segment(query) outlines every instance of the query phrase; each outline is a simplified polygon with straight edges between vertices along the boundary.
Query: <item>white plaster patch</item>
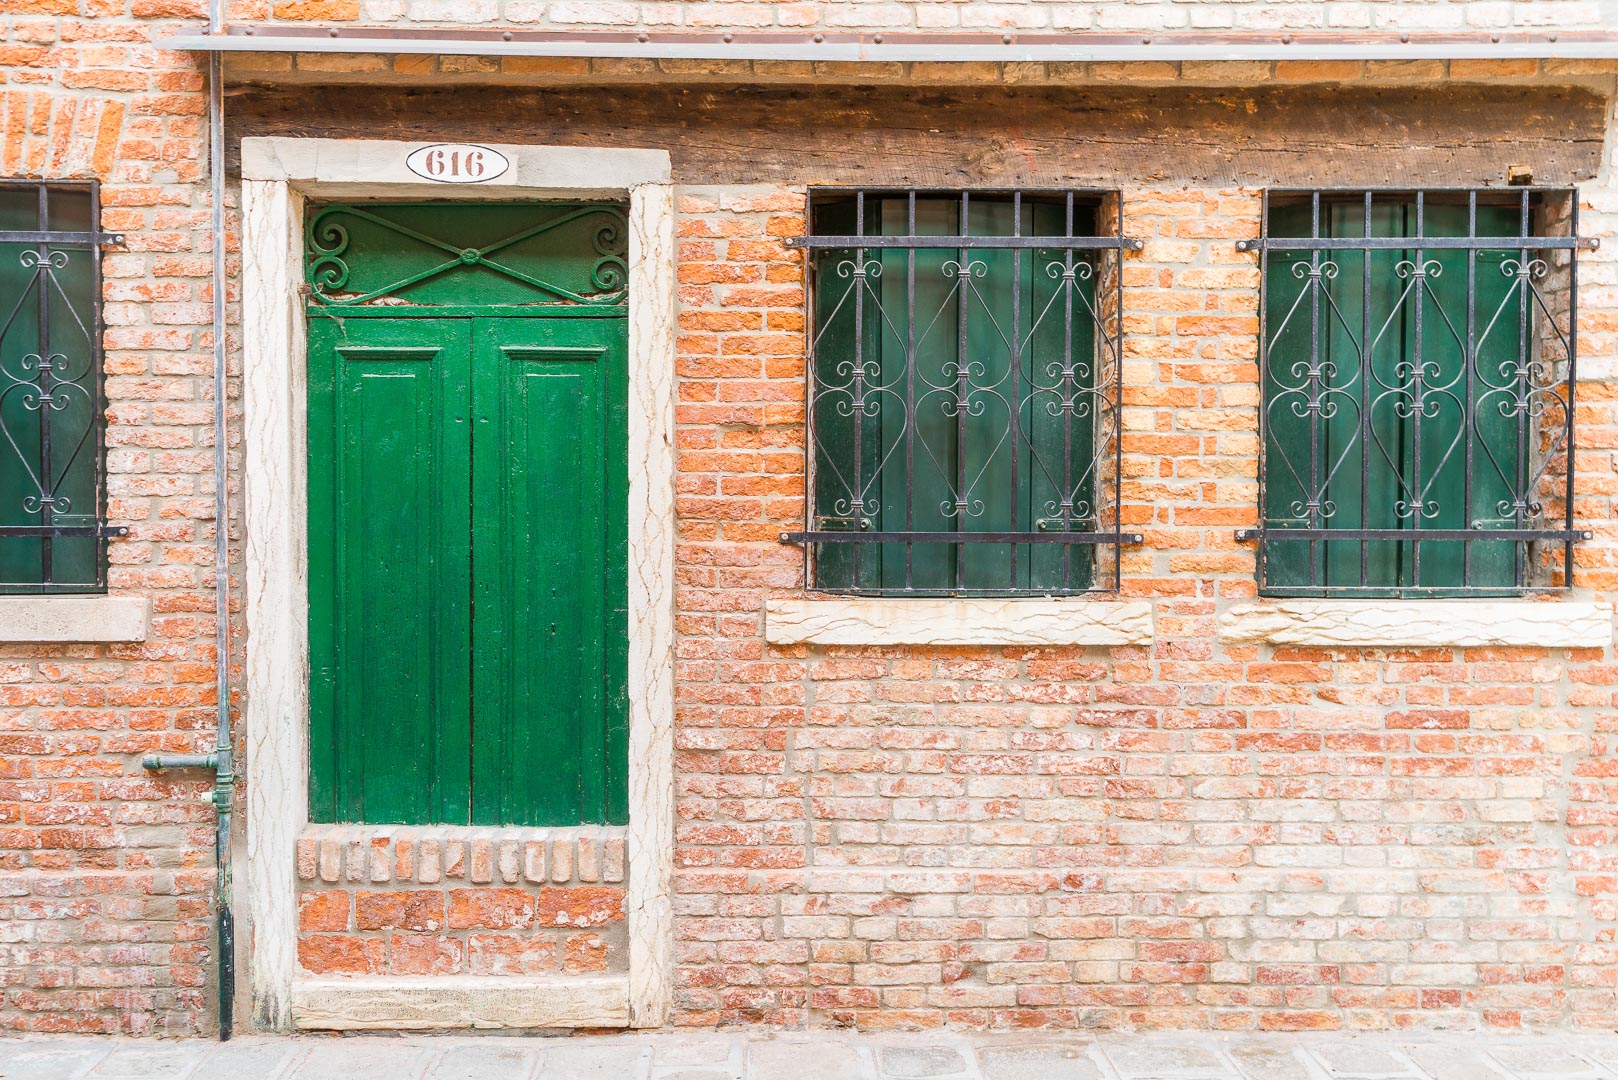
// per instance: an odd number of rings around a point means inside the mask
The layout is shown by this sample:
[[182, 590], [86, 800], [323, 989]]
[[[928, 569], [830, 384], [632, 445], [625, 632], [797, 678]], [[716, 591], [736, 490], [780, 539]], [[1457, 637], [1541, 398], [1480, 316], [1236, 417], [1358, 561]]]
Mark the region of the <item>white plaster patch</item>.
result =
[[1613, 643], [1613, 604], [1600, 602], [1510, 600], [1496, 601], [1416, 600], [1305, 600], [1271, 601], [1237, 606], [1225, 612], [1220, 618], [1220, 637], [1223, 642], [1356, 647], [1462, 647], [1505, 646], [1563, 648], [1606, 648]]
[[1004, 600], [780, 599], [765, 602], [765, 637], [772, 644], [895, 645], [1111, 645], [1150, 644], [1153, 636], [1152, 605], [1144, 601], [1008, 599]]

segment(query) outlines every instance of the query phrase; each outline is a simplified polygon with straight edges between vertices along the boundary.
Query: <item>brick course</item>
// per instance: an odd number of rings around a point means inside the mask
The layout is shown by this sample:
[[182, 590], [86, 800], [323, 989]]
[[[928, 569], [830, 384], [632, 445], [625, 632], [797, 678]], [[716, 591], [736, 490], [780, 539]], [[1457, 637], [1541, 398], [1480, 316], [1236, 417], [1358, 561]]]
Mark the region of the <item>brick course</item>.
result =
[[[1231, 532], [1255, 518], [1256, 270], [1233, 242], [1258, 230], [1257, 190], [1164, 190], [1124, 176], [1126, 230], [1148, 244], [1125, 260], [1125, 516], [1148, 540], [1125, 554], [1125, 592], [1155, 603], [1155, 644], [1112, 648], [777, 648], [763, 642], [762, 603], [802, 588], [801, 556], [775, 536], [803, 522], [804, 310], [802, 257], [781, 242], [803, 229], [802, 188], [685, 187], [679, 192], [677, 991], [672, 1023], [980, 1027], [1173, 1026], [1233, 1028], [1609, 1027], [1618, 998], [1618, 740], [1611, 650], [1269, 648], [1218, 643], [1217, 612], [1253, 595], [1253, 551]], [[0, 174], [103, 179], [104, 225], [129, 237], [105, 256], [110, 517], [133, 533], [113, 547], [112, 588], [154, 597], [154, 634], [139, 646], [0, 646], [0, 1029], [193, 1034], [211, 1025], [212, 820], [200, 775], [147, 776], [140, 754], [207, 750], [214, 725], [209, 239], [199, 61], [150, 46], [200, 16], [201, 4], [143, 0], [13, 0], [3, 8]], [[608, 847], [570, 847], [566, 874], [522, 851], [513, 872], [499, 843], [433, 882], [393, 839], [356, 863], [341, 845], [328, 878], [319, 841], [300, 872], [306, 971], [518, 973], [614, 970], [622, 900]], [[1083, 27], [1297, 26], [1322, 4], [598, 4], [254, 3], [232, 4], [235, 19], [504, 20], [521, 26]], [[1618, 196], [1605, 178], [1583, 185], [1583, 231], [1607, 242], [1581, 262], [1578, 520], [1598, 537], [1578, 550], [1580, 585], [1605, 596], [1618, 585], [1613, 449], [1618, 448]], [[1575, 79], [1610, 90], [1611, 64], [1551, 60], [1536, 66], [1492, 63], [987, 66], [971, 78], [1167, 82]], [[234, 69], [327, 78], [661, 78], [739, 69], [572, 62], [309, 57], [246, 58]], [[1388, 3], [1333, 4], [1332, 26], [1581, 26], [1602, 18], [1595, 3]], [[775, 67], [744, 73], [782, 79], [960, 80], [960, 69]]]

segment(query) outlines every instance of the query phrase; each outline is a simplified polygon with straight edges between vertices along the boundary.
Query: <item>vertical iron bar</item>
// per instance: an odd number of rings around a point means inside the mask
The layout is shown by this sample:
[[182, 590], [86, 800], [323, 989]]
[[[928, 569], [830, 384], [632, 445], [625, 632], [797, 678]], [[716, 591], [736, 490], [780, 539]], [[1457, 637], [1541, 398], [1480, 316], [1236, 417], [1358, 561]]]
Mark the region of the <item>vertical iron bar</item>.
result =
[[[1360, 492], [1361, 509], [1359, 521], [1361, 530], [1370, 528], [1369, 474], [1371, 457], [1372, 429], [1370, 413], [1372, 406], [1371, 384], [1374, 367], [1371, 328], [1373, 324], [1371, 309], [1373, 292], [1372, 251], [1368, 248], [1362, 252], [1362, 273], [1360, 375], [1361, 406], [1359, 419], [1361, 479]], [[1374, 193], [1367, 189], [1364, 194], [1364, 236], [1367, 240], [1372, 236], [1374, 225], [1373, 203]], [[1360, 562], [1360, 588], [1369, 586], [1369, 541], [1362, 538], [1359, 544]]]
[[[1476, 365], [1475, 320], [1476, 249], [1468, 248], [1466, 252], [1466, 281], [1465, 342], [1463, 350], [1464, 395], [1462, 401], [1464, 460], [1463, 491], [1463, 528], [1469, 528], [1473, 513], [1474, 481], [1475, 430], [1478, 419], [1475, 409], [1474, 390], [1474, 369]], [[1462, 586], [1467, 589], [1471, 584], [1472, 544], [1468, 541], [1462, 541]], [[1473, 190], [1468, 193], [1468, 238], [1475, 238], [1477, 221], [1477, 191]]]
[[[1019, 529], [1019, 504], [1018, 487], [1020, 450], [1019, 441], [1021, 410], [1020, 363], [1021, 319], [1021, 278], [1022, 252], [1013, 250], [1011, 255], [1011, 330], [1008, 360], [1011, 392], [1010, 399], [1010, 479], [1009, 492], [1011, 508], [1010, 528]], [[1012, 198], [1013, 236], [1021, 236], [1022, 191], [1014, 191]], [[1009, 545], [1010, 554], [1008, 587], [1016, 590], [1018, 582], [1018, 545]], [[1030, 449], [1032, 445], [1031, 433], [1026, 436]]]
[[[1519, 393], [1525, 402], [1533, 387], [1528, 365], [1531, 336], [1532, 311], [1530, 277], [1519, 275], [1517, 289], [1520, 306], [1518, 325], [1518, 347]], [[1516, 470], [1523, 486], [1514, 501], [1515, 528], [1525, 528], [1525, 505], [1529, 500], [1529, 493], [1526, 489], [1527, 477], [1533, 474], [1527, 463], [1531, 445], [1529, 439], [1530, 417], [1526, 409], [1521, 415], [1517, 428], [1518, 451]], [[1520, 268], [1526, 269], [1530, 255], [1526, 242], [1531, 233], [1529, 193], [1525, 189], [1519, 195], [1519, 237], [1524, 243], [1519, 249]], [[1515, 584], [1521, 588], [1527, 581], [1529, 544], [1520, 541], [1516, 546]]]
[[[1260, 336], [1258, 361], [1260, 389], [1258, 420], [1258, 523], [1261, 529], [1268, 525], [1269, 518], [1267, 484], [1267, 461], [1269, 453], [1269, 426], [1267, 400], [1269, 389], [1269, 362], [1270, 340], [1268, 318], [1268, 281], [1271, 257], [1267, 244], [1259, 247], [1260, 286], [1259, 313]], [[1255, 576], [1261, 592], [1266, 586], [1266, 567], [1269, 540], [1261, 533], [1255, 557]], [[1261, 197], [1260, 237], [1269, 237], [1270, 190], [1266, 188]]]
[[[1571, 531], [1574, 519], [1575, 433], [1574, 414], [1577, 379], [1576, 361], [1578, 325], [1578, 246], [1569, 249], [1567, 356], [1567, 405], [1563, 443], [1566, 459], [1564, 500], [1564, 528]], [[1573, 542], [1571, 538], [1564, 541], [1563, 588], [1571, 588], [1573, 584], [1574, 564]], [[1570, 210], [1569, 227], [1574, 241], [1579, 237], [1579, 199], [1576, 190], [1568, 195]], [[1546, 317], [1554, 321], [1554, 314], [1546, 311]], [[1542, 206], [1541, 213], [1547, 213]]]
[[[1069, 406], [1078, 398], [1073, 371], [1073, 292], [1075, 288], [1073, 252], [1070, 247], [1064, 250], [1064, 275], [1059, 288], [1062, 292], [1064, 328], [1062, 393]], [[1070, 529], [1073, 523], [1072, 446], [1073, 409], [1063, 408], [1063, 472], [1062, 489], [1058, 499], [1058, 508], [1062, 513], [1062, 529]], [[1072, 545], [1062, 545], [1062, 583], [1064, 591], [1071, 588]], [[1075, 206], [1072, 191], [1066, 193], [1064, 234], [1073, 237]], [[1094, 450], [1094, 439], [1092, 435], [1092, 454]]]
[[[864, 505], [862, 467], [863, 449], [864, 373], [863, 364], [863, 310], [866, 288], [864, 248], [855, 248], [856, 257], [853, 277], [855, 290], [854, 325], [853, 408], [852, 412], [853, 430], [852, 494], [854, 502], [851, 508], [854, 530], [861, 531], [864, 523]], [[852, 554], [852, 579], [856, 590], [862, 588], [861, 557], [864, 545], [855, 543]], [[856, 236], [865, 236], [865, 191], [856, 192]], [[880, 563], [879, 559], [879, 589], [880, 585]]]
[[[1310, 385], [1309, 416], [1309, 489], [1306, 496], [1306, 507], [1311, 528], [1325, 527], [1321, 512], [1320, 471], [1320, 367], [1321, 363], [1320, 298], [1323, 285], [1321, 274], [1321, 254], [1318, 248], [1310, 251], [1310, 363], [1308, 376]], [[1311, 196], [1311, 239], [1321, 239], [1321, 223], [1322, 200], [1321, 192], [1317, 190]], [[1319, 542], [1311, 538], [1309, 542], [1309, 579], [1311, 587], [1322, 583], [1317, 562], [1321, 555]]]
[[[1419, 245], [1424, 233], [1425, 193], [1419, 189], [1415, 194], [1416, 235], [1414, 295], [1415, 305], [1413, 320], [1412, 375], [1415, 391], [1411, 438], [1412, 452], [1412, 492], [1415, 502], [1412, 519], [1415, 533], [1420, 533], [1424, 509], [1422, 475], [1421, 432], [1425, 401], [1423, 361], [1423, 312], [1426, 296], [1424, 249]], [[1411, 585], [1419, 589], [1421, 581], [1420, 567], [1421, 549], [1419, 536], [1412, 539], [1412, 566]]]
[[[1114, 535], [1121, 534], [1122, 505], [1121, 501], [1122, 449], [1123, 420], [1122, 415], [1123, 291], [1123, 248], [1121, 244], [1116, 250], [1114, 273], [1114, 332], [1111, 343], [1114, 361], [1112, 395], [1113, 416], [1114, 468], [1111, 499], [1113, 505]], [[1113, 587], [1115, 591], [1121, 590], [1122, 540], [1115, 540], [1112, 545], [1114, 549], [1113, 566]], [[1114, 194], [1116, 204], [1115, 237], [1121, 240], [1124, 234], [1124, 217], [1123, 196], [1121, 190]]]
[[[38, 412], [40, 456], [38, 474], [41, 502], [41, 525], [48, 529], [53, 523], [54, 515], [51, 426], [51, 420], [55, 410], [50, 398], [53, 384], [49, 321], [50, 313], [49, 294], [52, 275], [50, 263], [51, 248], [48, 241], [41, 240], [37, 246], [39, 261], [36, 269], [37, 309], [38, 326], [37, 335], [39, 363], [35, 380], [40, 389], [39, 397], [41, 404]], [[54, 584], [54, 561], [53, 540], [48, 532], [40, 539], [41, 581], [47, 591]], [[43, 232], [49, 229], [49, 186], [43, 183], [37, 189], [36, 207], [39, 229]]]
[[[915, 308], [916, 298], [916, 248], [906, 250], [907, 262], [906, 294], [907, 298], [906, 385], [905, 437], [906, 441], [905, 496], [905, 530], [914, 531], [915, 453], [915, 431], [918, 420], [915, 399], [915, 369], [917, 361], [915, 332], [916, 326]], [[917, 195], [914, 188], [907, 193], [907, 235], [916, 236]], [[907, 542], [904, 546], [904, 587], [907, 592], [913, 588], [913, 545]]]
[[[957, 435], [955, 449], [956, 472], [955, 499], [955, 531], [964, 531], [966, 468], [967, 419], [965, 405], [969, 387], [967, 372], [967, 296], [969, 269], [969, 249], [963, 246], [959, 252], [959, 270], [957, 276], [958, 332], [957, 349], [957, 386], [956, 418]], [[956, 590], [964, 590], [965, 562], [966, 551], [961, 544], [955, 544], [954, 551]], [[959, 215], [959, 235], [965, 238], [969, 233], [969, 192], [963, 191], [960, 198]]]
[[[107, 494], [104, 385], [102, 341], [105, 329], [102, 296], [102, 272], [99, 246], [92, 244], [89, 250], [91, 277], [90, 345], [89, 356], [90, 368], [86, 380], [89, 385], [95, 450], [93, 469], [96, 505], [95, 522], [103, 525], [107, 519]], [[108, 585], [108, 539], [103, 529], [98, 531], [96, 542], [96, 584], [99, 589]], [[101, 229], [101, 212], [98, 181], [90, 184], [90, 217], [92, 232]]]

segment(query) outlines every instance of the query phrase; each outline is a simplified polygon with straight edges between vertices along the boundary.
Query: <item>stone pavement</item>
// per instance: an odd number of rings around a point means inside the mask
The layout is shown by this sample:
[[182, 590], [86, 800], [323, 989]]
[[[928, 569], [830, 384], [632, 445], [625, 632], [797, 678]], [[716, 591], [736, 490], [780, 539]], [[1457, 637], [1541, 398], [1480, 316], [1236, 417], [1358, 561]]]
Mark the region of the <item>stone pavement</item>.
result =
[[1618, 1080], [1618, 1035], [1511, 1036], [1475, 1033], [1432, 1035], [1210, 1035], [1199, 1033], [1156, 1033], [1095, 1036], [1048, 1033], [881, 1035], [752, 1031], [554, 1038], [486, 1036], [243, 1037], [226, 1044], [55, 1037], [0, 1039], [0, 1078], [8, 1080], [863, 1080], [1465, 1080]]

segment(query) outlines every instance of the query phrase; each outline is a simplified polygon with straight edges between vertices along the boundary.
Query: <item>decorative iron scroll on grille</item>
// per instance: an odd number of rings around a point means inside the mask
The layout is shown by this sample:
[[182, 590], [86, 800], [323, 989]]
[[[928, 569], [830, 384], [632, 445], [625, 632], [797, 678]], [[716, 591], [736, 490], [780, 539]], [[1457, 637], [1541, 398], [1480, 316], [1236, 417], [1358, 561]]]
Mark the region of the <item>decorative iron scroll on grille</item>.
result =
[[106, 525], [105, 516], [99, 245], [124, 241], [122, 235], [99, 232], [98, 189], [93, 183], [0, 183], [0, 268], [0, 430], [0, 593], [87, 592], [106, 588], [106, 539], [127, 534], [127, 527]]
[[1595, 243], [1579, 240], [1576, 193], [1515, 187], [1503, 190], [1349, 191], [1271, 191], [1265, 197], [1263, 237], [1237, 246], [1262, 253], [1260, 526], [1236, 534], [1260, 542], [1259, 587], [1266, 595], [1501, 595], [1570, 585], [1574, 543], [1590, 535], [1573, 527], [1577, 250]]
[[788, 242], [809, 252], [813, 318], [808, 376], [811, 477], [805, 531], [782, 533], [782, 542], [804, 545], [811, 589], [871, 595], [997, 595], [1064, 594], [1118, 588], [1121, 546], [1141, 541], [1119, 524], [1122, 252], [1141, 245], [1123, 236], [1120, 201], [1107, 192], [872, 190], [818, 189], [811, 194], [811, 234]]
[[306, 227], [308, 291], [320, 304], [337, 309], [436, 303], [435, 290], [464, 275], [475, 274], [491, 305], [589, 304], [620, 305], [627, 301], [627, 220], [621, 208], [613, 204], [501, 204], [461, 203], [418, 205], [328, 205], [311, 214]]

